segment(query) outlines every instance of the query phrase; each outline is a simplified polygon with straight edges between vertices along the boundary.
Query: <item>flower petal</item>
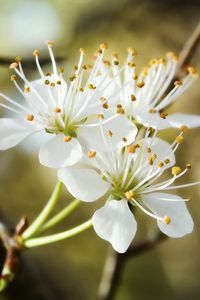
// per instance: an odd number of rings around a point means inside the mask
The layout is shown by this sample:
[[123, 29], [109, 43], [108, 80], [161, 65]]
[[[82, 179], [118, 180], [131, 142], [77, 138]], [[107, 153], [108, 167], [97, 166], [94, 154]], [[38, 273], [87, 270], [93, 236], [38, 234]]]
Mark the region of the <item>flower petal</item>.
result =
[[0, 150], [6, 150], [12, 147], [13, 147], [19, 143], [25, 138], [33, 132], [38, 130], [39, 129], [35, 127], [25, 123], [24, 121], [8, 118], [1, 118], [0, 121]]
[[103, 180], [102, 180], [100, 176], [96, 171], [88, 169], [82, 169], [74, 167], [73, 168], [67, 167], [69, 168], [65, 168], [58, 170], [58, 176], [59, 180], [63, 182], [68, 190], [74, 197], [86, 202], [90, 202], [95, 201], [105, 195], [110, 188], [111, 186], [110, 184]]
[[159, 113], [158, 112], [152, 113], [147, 112], [144, 107], [141, 107], [141, 108], [134, 111], [133, 114], [133, 115], [140, 124], [142, 124], [147, 127], [151, 127], [159, 130], [163, 130], [171, 127], [169, 120], [168, 122], [168, 117], [166, 117], [166, 119], [161, 118]]
[[115, 250], [120, 253], [124, 253], [128, 248], [131, 242], [135, 235], [137, 228], [137, 224], [134, 217], [129, 208], [126, 200], [123, 199], [119, 201], [115, 200], [112, 200], [106, 203], [105, 206], [97, 210], [92, 217], [92, 221], [94, 228], [96, 232], [101, 238], [110, 242]]
[[171, 126], [171, 127], [178, 128], [179, 128], [184, 125], [190, 128], [193, 128], [200, 127], [200, 116], [196, 115], [182, 114], [173, 114], [168, 116], [168, 121], [170, 122]]
[[40, 163], [48, 167], [55, 168], [59, 168], [73, 165], [74, 164], [80, 160], [82, 156], [82, 149], [80, 144], [76, 138], [72, 138], [69, 142], [64, 142], [64, 135], [62, 134], [58, 134], [52, 139], [43, 145], [40, 149], [39, 155]]
[[[157, 222], [158, 226], [162, 232], [171, 237], [176, 238], [181, 237], [192, 232], [193, 228], [193, 221], [189, 212], [184, 202], [185, 201], [181, 201], [182, 198], [176, 195], [169, 194], [165, 193], [151, 193], [142, 197], [142, 199], [146, 206], [154, 212], [157, 216], [162, 217], [169, 216], [171, 220], [170, 224], [166, 224], [159, 220]], [[169, 198], [169, 201], [165, 200]], [[173, 202], [176, 201], [178, 202]]]
[[134, 141], [137, 133], [137, 127], [130, 121], [124, 116], [119, 115], [114, 118], [100, 126], [81, 128], [79, 130], [79, 136], [82, 142], [81, 143], [85, 144], [88, 149], [100, 151], [109, 151], [116, 148], [119, 150], [125, 146], [128, 145]]

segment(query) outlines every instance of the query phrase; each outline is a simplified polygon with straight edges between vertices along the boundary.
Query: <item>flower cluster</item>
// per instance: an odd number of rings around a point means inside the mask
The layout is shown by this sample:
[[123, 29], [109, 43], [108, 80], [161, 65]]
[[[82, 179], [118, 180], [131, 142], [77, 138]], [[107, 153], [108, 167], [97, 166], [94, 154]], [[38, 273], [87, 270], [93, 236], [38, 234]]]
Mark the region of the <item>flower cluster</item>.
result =
[[[175, 181], [187, 172], [192, 166], [188, 163], [183, 170], [176, 165], [175, 152], [183, 140], [183, 135], [187, 128], [200, 127], [200, 116], [194, 115], [176, 114], [168, 115], [165, 109], [175, 101], [190, 85], [198, 76], [196, 71], [192, 67], [188, 68], [185, 76], [180, 80], [174, 80], [177, 72], [178, 58], [172, 53], [167, 53], [166, 58], [152, 59], [138, 75], [136, 71], [135, 59], [136, 51], [129, 48], [127, 58], [124, 64], [120, 65], [117, 54], [113, 54], [110, 61], [105, 59], [106, 44], [101, 44], [95, 56], [95, 61], [93, 66], [83, 63], [85, 53], [85, 49], [80, 49], [80, 59], [67, 83], [63, 75], [63, 70], [58, 70], [52, 50], [53, 42], [48, 42], [48, 48], [52, 63], [52, 72], [44, 74], [39, 61], [39, 51], [35, 49], [34, 54], [40, 78], [34, 81], [29, 81], [25, 75], [20, 61], [12, 63], [9, 67], [16, 72], [11, 76], [11, 80], [25, 99], [26, 105], [21, 104], [1, 93], [0, 95], [5, 101], [0, 105], [10, 111], [15, 112], [17, 117], [0, 119], [0, 150], [6, 150], [16, 145], [28, 136], [36, 132], [43, 131], [52, 138], [40, 147], [39, 156], [40, 163], [48, 167], [58, 169], [58, 179], [64, 183], [70, 193], [76, 198], [86, 202], [92, 202], [104, 197], [106, 201], [105, 205], [97, 210], [92, 217], [92, 223], [95, 231], [102, 238], [110, 242], [115, 250], [121, 253], [126, 251], [134, 237], [137, 229], [137, 225], [134, 215], [135, 211], [139, 209], [149, 216], [157, 220], [158, 226], [162, 232], [171, 237], [181, 237], [193, 231], [193, 222], [185, 204], [188, 200], [167, 192], [175, 189], [190, 186], [197, 183], [181, 185], [172, 185]], [[170, 127], [181, 130], [171, 145], [157, 137], [157, 132]], [[160, 179], [160, 177], [170, 169], [172, 175], [167, 179]], [[24, 81], [24, 89], [18, 83], [18, 77]]]

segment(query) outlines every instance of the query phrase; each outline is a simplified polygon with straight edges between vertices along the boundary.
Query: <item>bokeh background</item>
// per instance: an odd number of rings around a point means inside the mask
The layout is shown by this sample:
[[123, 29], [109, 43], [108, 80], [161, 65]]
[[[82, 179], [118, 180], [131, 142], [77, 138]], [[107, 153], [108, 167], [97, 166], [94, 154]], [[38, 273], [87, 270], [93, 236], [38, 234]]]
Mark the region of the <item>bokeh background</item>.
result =
[[[102, 41], [109, 44], [108, 52], [117, 51], [120, 55], [120, 59], [124, 60], [126, 53], [126, 47], [133, 46], [138, 52], [137, 62], [140, 67], [153, 57], [162, 57], [169, 49], [179, 53], [184, 43], [189, 37], [199, 21], [200, 4], [199, 0], [167, 0], [108, 0], [0, 0], [0, 90], [22, 101], [10, 82], [11, 73], [8, 67], [10, 62], [17, 56], [24, 57], [24, 66], [27, 74], [36, 78], [35, 68], [32, 52], [35, 48], [39, 49], [45, 60], [48, 56], [44, 41], [49, 39], [54, 40], [56, 57], [62, 61], [60, 65], [66, 68], [66, 76], [71, 74], [73, 65], [77, 62], [79, 54], [78, 50], [81, 46], [87, 49], [87, 58], [89, 62], [92, 55]], [[81, 235], [59, 243], [26, 251], [22, 255], [20, 270], [15, 282], [4, 292], [0, 296], [1, 300], [56, 300], [60, 299], [95, 300], [108, 247], [107, 243], [98, 238], [92, 229]], [[115, 300], [151, 300], [156, 299], [169, 300], [200, 300], [200, 194], [199, 187], [194, 187], [178, 193], [182, 195], [191, 196], [193, 200], [189, 204], [189, 208], [194, 218], [195, 228], [192, 234], [181, 239], [170, 239], [160, 244], [157, 248], [130, 260], [125, 266]], [[50, 194], [56, 180], [55, 172], [39, 165], [37, 154], [38, 143], [36, 139], [28, 139], [23, 145], [5, 152], [0, 152], [0, 217], [9, 227], [14, 227], [22, 215], [27, 215], [30, 221], [38, 214]], [[187, 133], [186, 140], [177, 152], [177, 161], [181, 166], [190, 161], [193, 165], [193, 169], [181, 182], [192, 181], [200, 179], [199, 128]], [[200, 113], [199, 99], [200, 95], [200, 85], [198, 79], [192, 86], [170, 110], [190, 113]], [[79, 211], [59, 226], [60, 231], [66, 229], [87, 219], [100, 204], [83, 204]], [[156, 228], [155, 223], [147, 217], [138, 214], [137, 218], [139, 225], [136, 239], [141, 240]], [[65, 206], [70, 197], [63, 191], [57, 210]], [[198, 49], [193, 60], [193, 65], [200, 70], [200, 53]], [[164, 133], [168, 140], [172, 141], [176, 134], [174, 130], [169, 130]], [[0, 261], [4, 256], [4, 250], [0, 248]], [[46, 70], [50, 67], [45, 65]], [[1, 110], [0, 115], [5, 113]]]

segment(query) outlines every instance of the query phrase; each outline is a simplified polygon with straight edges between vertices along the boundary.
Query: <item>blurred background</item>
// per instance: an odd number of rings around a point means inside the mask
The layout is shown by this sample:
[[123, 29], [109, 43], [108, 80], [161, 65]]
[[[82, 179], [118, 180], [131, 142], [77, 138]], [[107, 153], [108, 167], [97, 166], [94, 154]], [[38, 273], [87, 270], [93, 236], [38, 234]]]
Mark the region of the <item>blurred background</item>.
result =
[[[121, 60], [125, 59], [127, 46], [133, 46], [138, 52], [137, 62], [139, 66], [145, 65], [150, 58], [164, 56], [167, 51], [172, 50], [178, 54], [185, 42], [189, 37], [199, 21], [200, 0], [165, 0], [161, 1], [155, 0], [14, 0], [7, 1], [0, 0], [0, 90], [22, 101], [10, 81], [9, 63], [17, 56], [24, 57], [24, 67], [28, 76], [37, 76], [32, 53], [35, 48], [39, 49], [45, 61], [48, 56], [45, 44], [45, 40], [53, 40], [55, 44], [54, 53], [66, 71], [66, 76], [70, 75], [73, 65], [77, 63], [79, 55], [78, 49], [82, 47], [86, 48], [88, 61], [101, 42], [108, 42], [110, 52], [117, 51]], [[59, 243], [33, 249], [22, 254], [21, 263], [18, 275], [13, 284], [4, 292], [0, 296], [1, 300], [56, 300], [60, 299], [95, 300], [100, 280], [104, 262], [108, 249], [108, 244], [96, 236], [92, 229], [81, 235]], [[194, 218], [195, 228], [192, 234], [181, 239], [170, 239], [162, 243], [155, 249], [129, 260], [124, 269], [115, 300], [149, 299], [176, 300], [200, 299], [200, 191], [198, 186], [178, 193], [185, 196], [191, 196], [193, 200], [189, 204], [189, 208]], [[12, 228], [16, 225], [22, 215], [27, 215], [30, 221], [37, 215], [45, 203], [50, 194], [56, 180], [55, 172], [39, 165], [37, 154], [38, 142], [33, 139], [29, 139], [22, 145], [8, 151], [0, 153], [0, 216], [3, 221]], [[188, 132], [186, 139], [177, 154], [178, 164], [183, 165], [189, 162], [193, 164], [192, 170], [181, 182], [200, 180], [199, 128]], [[173, 107], [170, 111], [178, 111], [188, 113], [200, 113], [199, 99], [200, 95], [200, 85], [198, 79]], [[100, 204], [83, 204], [79, 210], [59, 226], [59, 230], [64, 230], [87, 219]], [[155, 223], [147, 217], [137, 215], [139, 225], [136, 239], [141, 240], [156, 228]], [[57, 210], [65, 206], [70, 197], [63, 191]], [[198, 49], [192, 63], [200, 71], [200, 52]], [[176, 134], [174, 130], [169, 130], [164, 133], [168, 140], [172, 142]], [[2, 262], [5, 254], [1, 247], [0, 258]], [[47, 63], [44, 68], [49, 68]], [[1, 110], [0, 115], [5, 113]]]

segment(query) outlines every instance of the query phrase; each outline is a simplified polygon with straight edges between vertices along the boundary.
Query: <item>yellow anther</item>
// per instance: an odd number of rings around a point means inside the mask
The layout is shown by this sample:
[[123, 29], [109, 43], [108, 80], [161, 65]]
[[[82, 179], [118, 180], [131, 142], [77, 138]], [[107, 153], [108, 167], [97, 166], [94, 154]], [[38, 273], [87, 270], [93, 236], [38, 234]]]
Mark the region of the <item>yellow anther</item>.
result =
[[39, 52], [36, 48], [33, 52], [33, 54], [36, 58], [37, 55], [38, 57], [40, 53]]
[[86, 49], [84, 48], [80, 48], [79, 51], [81, 54], [85, 55], [86, 51]]
[[47, 72], [46, 75], [47, 76], [51, 76], [53, 74], [51, 72]]
[[191, 67], [188, 67], [187, 72], [188, 70], [188, 73], [194, 76], [198, 76], [198, 73], [195, 68]]
[[150, 165], [153, 165], [153, 161], [154, 162], [152, 158], [153, 157], [148, 157], [147, 160]]
[[100, 100], [102, 102], [106, 101], [106, 98], [104, 97], [100, 97], [99, 101]]
[[159, 58], [158, 61], [158, 63], [162, 64], [166, 64], [166, 59], [164, 58]]
[[132, 55], [132, 56], [136, 56], [138, 54], [136, 50], [134, 48], [130, 47], [127, 48], [128, 53]]
[[98, 119], [100, 120], [104, 119], [104, 115], [102, 114], [98, 114]]
[[179, 166], [176, 166], [172, 167], [171, 171], [172, 175], [175, 175], [173, 176], [178, 175], [182, 172], [180, 171], [182, 171], [180, 167]]
[[31, 121], [30, 122], [34, 120], [34, 115], [30, 114], [28, 115], [26, 115], [25, 118], [27, 121]]
[[116, 112], [116, 113], [120, 114], [124, 114], [125, 112], [123, 108], [121, 107], [117, 107]]
[[63, 140], [65, 141], [63, 142], [69, 142], [73, 139], [72, 138], [71, 136], [64, 136]]
[[9, 68], [12, 69], [16, 69], [18, 67], [18, 63], [16, 62], [14, 62], [10, 64]]
[[75, 74], [71, 76], [70, 75], [69, 79], [71, 82], [75, 80], [76, 79], [76, 75]]
[[47, 45], [52, 48], [53, 46], [54, 48], [54, 44], [53, 41], [49, 41], [48, 40]]
[[92, 68], [93, 67], [89, 64], [85, 64], [85, 66], [84, 64], [82, 68], [85, 70], [88, 70]]
[[146, 150], [148, 153], [152, 153], [150, 152], [152, 151], [150, 147], [147, 147]]
[[96, 156], [96, 152], [94, 151], [88, 151], [87, 154], [88, 157], [91, 158], [95, 157]]
[[160, 118], [165, 119], [167, 119], [165, 118], [169, 115], [167, 113], [161, 112], [160, 114]]
[[83, 90], [82, 86], [79, 90], [80, 92], [84, 92], [84, 88]]
[[113, 63], [116, 67], [117, 66], [119, 65], [119, 61], [118, 60], [114, 60]]
[[55, 83], [53, 82], [51, 83], [50, 84], [51, 87], [55, 87]]
[[169, 164], [170, 162], [170, 158], [169, 160], [168, 158], [164, 160], [164, 162], [165, 164]]
[[132, 102], [136, 101], [136, 97], [133, 93], [131, 96], [131, 101], [134, 101]]
[[131, 153], [135, 153], [136, 149], [136, 147], [132, 145], [128, 146], [127, 149], [128, 153], [133, 154]]
[[146, 67], [144, 67], [142, 71], [145, 77], [146, 76], [148, 75], [148, 68]]
[[46, 80], [44, 81], [45, 85], [49, 85], [50, 83], [50, 81], [48, 80]]
[[164, 215], [163, 222], [164, 224], [169, 225], [171, 223], [171, 219], [167, 214], [165, 217]]
[[193, 168], [192, 167], [192, 166], [189, 162], [187, 165], [186, 163], [186, 168], [189, 169]]
[[109, 109], [107, 108], [109, 107], [107, 102], [106, 102], [101, 106], [105, 109]]
[[101, 43], [100, 45], [100, 49], [103, 50], [108, 48], [108, 44], [106, 43]]
[[136, 66], [134, 62], [128, 62], [128, 66], [131, 68], [134, 68]]
[[97, 88], [92, 84], [88, 84], [88, 88], [92, 90], [95, 90]]
[[151, 157], [152, 157], [153, 160], [157, 159], [157, 156], [154, 152]]
[[135, 192], [131, 190], [126, 192], [125, 191], [125, 195], [126, 199], [130, 200], [135, 196]]
[[59, 72], [62, 73], [64, 73], [64, 68], [60, 67], [62, 68], [59, 68]]
[[175, 86], [182, 86], [183, 85], [182, 81], [178, 80], [177, 79], [174, 83]]
[[179, 144], [183, 143], [184, 139], [182, 135], [180, 135], [176, 137], [176, 142]]
[[127, 142], [127, 138], [125, 137], [123, 137], [122, 140], [123, 142]]
[[113, 133], [110, 129], [108, 132], [108, 136], [111, 137], [113, 136]]
[[16, 75], [11, 75], [10, 80], [12, 81], [16, 81], [17, 77]]
[[189, 128], [186, 126], [184, 125], [180, 127], [181, 131], [185, 133], [188, 132]]
[[57, 85], [61, 85], [61, 81], [59, 80], [57, 81], [56, 82]]
[[138, 79], [138, 75], [136, 74], [133, 75], [133, 80], [137, 80]]
[[56, 113], [60, 113], [61, 111], [62, 110], [58, 107], [56, 107], [56, 109], [55, 107], [53, 111]]
[[164, 164], [163, 162], [159, 162], [158, 165], [159, 168], [161, 168], [165, 165]]
[[152, 113], [157, 113], [157, 110], [155, 109], [149, 109], [149, 111], [147, 112]]
[[29, 93], [30, 91], [30, 87], [25, 87], [24, 90], [25, 93]]
[[136, 86], [139, 88], [145, 87], [143, 86], [145, 85], [144, 81], [139, 81], [141, 82], [137, 82]]
[[103, 60], [103, 62], [108, 68], [111, 64], [112, 63], [108, 60]]

